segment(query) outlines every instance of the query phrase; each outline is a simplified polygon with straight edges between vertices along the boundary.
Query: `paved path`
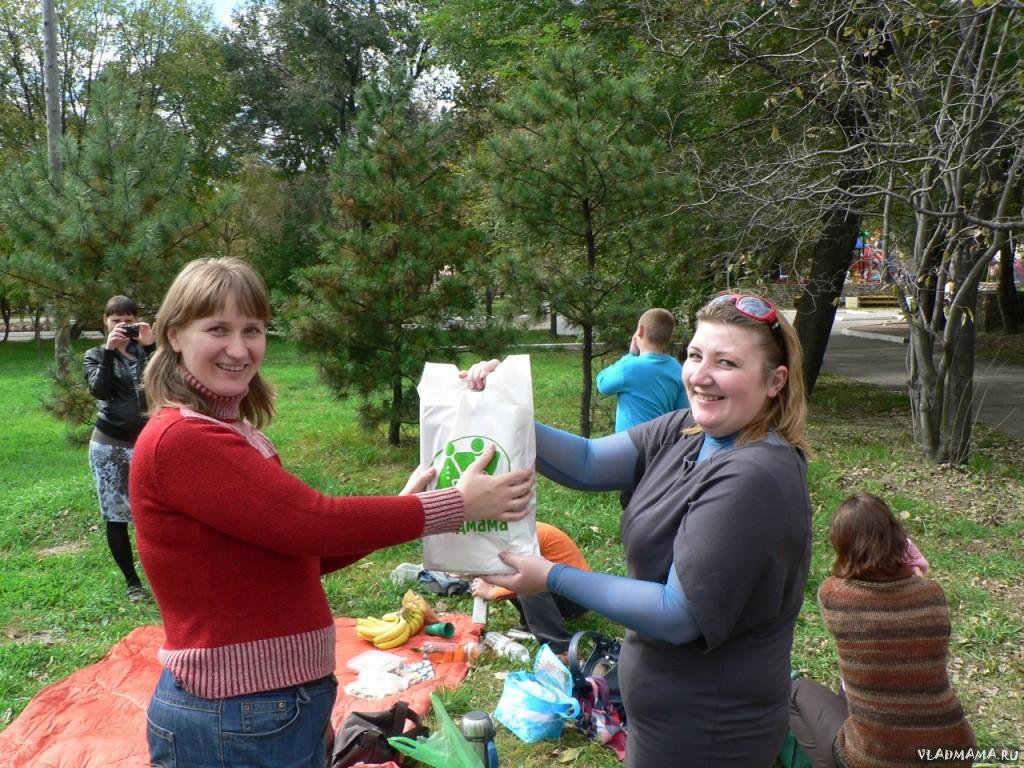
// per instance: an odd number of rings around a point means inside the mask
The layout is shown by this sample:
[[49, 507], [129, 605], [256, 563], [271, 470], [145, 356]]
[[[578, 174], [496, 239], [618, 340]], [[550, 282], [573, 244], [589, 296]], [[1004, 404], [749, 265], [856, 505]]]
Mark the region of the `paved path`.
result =
[[[35, 333], [31, 331], [10, 331], [7, 341], [13, 341], [26, 342], [35, 340]], [[82, 338], [97, 339], [103, 339], [104, 335], [98, 331], [86, 331], [82, 333]], [[41, 340], [49, 344], [53, 339], [55, 335], [53, 331], [41, 331], [40, 336]], [[3, 339], [3, 328], [0, 324], [0, 339]]]
[[[822, 371], [895, 390], [906, 392], [908, 377], [907, 356], [909, 351], [906, 326], [895, 312], [878, 312], [850, 310], [838, 310]], [[976, 363], [974, 378], [974, 392], [977, 420], [996, 427], [1017, 439], [1024, 440], [1024, 366], [979, 359]]]
[[[908, 377], [907, 358], [908, 350], [906, 325], [894, 310], [849, 310], [842, 307], [837, 312], [823, 366], [823, 371], [897, 391], [906, 392]], [[975, 368], [974, 389], [978, 420], [999, 428], [1020, 440], [1024, 440], [1024, 366], [979, 360]], [[32, 333], [11, 333], [11, 340], [31, 340]], [[43, 337], [53, 338], [51, 332]], [[786, 316], [793, 317], [791, 309]]]

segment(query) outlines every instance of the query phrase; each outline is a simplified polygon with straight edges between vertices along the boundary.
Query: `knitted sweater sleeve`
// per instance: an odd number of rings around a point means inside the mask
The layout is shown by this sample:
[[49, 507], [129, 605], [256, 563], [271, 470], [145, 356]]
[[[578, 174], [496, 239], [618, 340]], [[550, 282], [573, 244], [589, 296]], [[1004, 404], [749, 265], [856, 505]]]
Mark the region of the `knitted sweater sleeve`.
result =
[[[374, 550], [418, 538], [424, 533], [427, 508], [433, 508], [431, 529], [456, 530], [462, 521], [462, 503], [457, 491], [397, 497], [381, 496], [331, 496], [322, 494], [285, 470], [276, 458], [266, 458], [232, 427], [207, 420], [184, 418], [162, 430], [153, 449], [138, 452], [139, 465], [133, 460], [132, 482], [141, 477], [145, 490], [140, 494], [155, 505], [189, 517], [228, 536], [283, 554], [330, 556], [331, 560], [323, 564], [326, 571], [337, 569]], [[438, 508], [448, 524], [438, 524]]]

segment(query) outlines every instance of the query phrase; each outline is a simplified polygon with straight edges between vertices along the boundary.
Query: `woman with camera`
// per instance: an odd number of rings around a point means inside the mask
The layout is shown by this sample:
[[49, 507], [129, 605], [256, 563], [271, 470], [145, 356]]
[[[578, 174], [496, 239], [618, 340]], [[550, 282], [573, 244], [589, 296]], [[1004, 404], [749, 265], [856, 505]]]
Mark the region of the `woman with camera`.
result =
[[98, 400], [98, 410], [89, 448], [89, 462], [96, 484], [101, 512], [106, 524], [106, 538], [112, 555], [126, 580], [128, 597], [133, 602], [145, 600], [148, 595], [135, 568], [128, 527], [132, 520], [128, 488], [129, 466], [135, 442], [146, 421], [146, 404], [143, 386], [143, 370], [155, 347], [153, 332], [147, 323], [138, 321], [138, 306], [128, 296], [116, 295], [107, 300], [103, 317], [105, 343], [86, 352], [84, 360], [84, 373], [91, 395]]

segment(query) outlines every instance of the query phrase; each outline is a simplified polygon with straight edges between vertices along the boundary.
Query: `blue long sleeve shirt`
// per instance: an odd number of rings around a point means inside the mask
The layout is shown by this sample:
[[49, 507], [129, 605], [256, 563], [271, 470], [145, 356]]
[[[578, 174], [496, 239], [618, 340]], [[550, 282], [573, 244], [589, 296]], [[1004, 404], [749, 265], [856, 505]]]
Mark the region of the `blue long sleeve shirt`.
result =
[[[578, 569], [562, 564], [555, 565], [548, 574], [547, 591], [559, 594], [647, 636], [675, 644], [691, 642], [702, 635], [672, 563], [665, 583], [648, 581]], [[626, 432], [590, 440], [537, 423], [536, 427], [537, 439], [537, 468], [542, 474], [566, 486], [584, 490], [606, 490], [629, 487], [638, 452]], [[697, 461], [704, 460], [735, 445], [735, 435], [719, 438], [706, 435]]]

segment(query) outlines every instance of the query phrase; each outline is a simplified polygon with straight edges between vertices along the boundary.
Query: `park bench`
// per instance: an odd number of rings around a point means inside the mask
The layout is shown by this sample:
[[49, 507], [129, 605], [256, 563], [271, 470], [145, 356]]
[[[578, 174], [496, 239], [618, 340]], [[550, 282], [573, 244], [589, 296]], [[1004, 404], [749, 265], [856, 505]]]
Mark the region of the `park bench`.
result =
[[897, 298], [890, 294], [864, 294], [857, 296], [849, 296], [845, 297], [845, 307], [849, 309], [880, 307], [898, 307]]

